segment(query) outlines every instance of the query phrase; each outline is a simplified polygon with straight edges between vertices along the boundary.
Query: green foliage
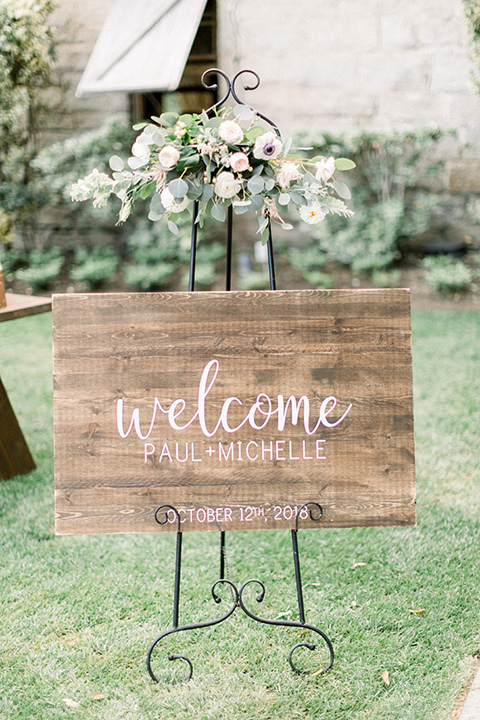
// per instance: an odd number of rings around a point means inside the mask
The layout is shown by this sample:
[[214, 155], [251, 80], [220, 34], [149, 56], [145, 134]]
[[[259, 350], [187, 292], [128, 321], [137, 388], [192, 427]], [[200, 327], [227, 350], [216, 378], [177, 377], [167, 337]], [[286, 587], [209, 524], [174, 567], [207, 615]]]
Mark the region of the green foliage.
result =
[[14, 274], [15, 279], [19, 280], [29, 286], [34, 290], [42, 290], [47, 288], [60, 274], [64, 261], [63, 254], [60, 248], [54, 247], [47, 251], [32, 250], [28, 255], [28, 259], [29, 267], [17, 270]]
[[83, 247], [78, 247], [75, 252], [74, 265], [70, 272], [70, 277], [75, 281], [84, 282], [89, 289], [96, 289], [105, 281], [111, 278], [118, 269], [119, 259], [113, 249], [96, 247], [89, 250]]
[[478, 73], [480, 72], [480, 0], [463, 0], [465, 15], [469, 24], [471, 32], [471, 38], [472, 58], [477, 68], [476, 79], [477, 88], [480, 88], [480, 77]]
[[47, 17], [54, 8], [53, 0], [0, 0], [0, 205], [8, 220], [8, 231], [3, 230], [3, 239], [8, 239], [12, 225], [22, 237], [26, 245], [32, 245], [35, 226], [35, 212], [38, 208], [37, 200], [31, 188], [32, 172], [31, 163], [37, 151], [37, 133], [46, 109], [41, 100], [41, 91], [50, 85], [50, 77], [54, 56], [54, 42], [51, 30], [46, 24]]
[[450, 293], [463, 292], [472, 288], [472, 284], [476, 277], [475, 271], [460, 260], [450, 256], [442, 255], [434, 257], [427, 257], [422, 261], [422, 265], [425, 271], [425, 280], [429, 284], [438, 292], [443, 293]]
[[439, 171], [441, 163], [433, 160], [431, 152], [444, 133], [436, 129], [421, 129], [416, 131], [383, 133], [364, 131], [353, 135], [325, 133], [313, 136], [303, 133], [297, 139], [300, 145], [313, 145], [316, 151], [324, 155], [346, 155], [356, 162], [356, 168], [350, 172], [348, 179], [352, 189], [354, 217], [349, 221], [337, 216], [327, 216], [323, 222], [313, 226], [312, 232], [327, 260], [332, 260], [348, 266], [354, 270], [370, 272], [388, 268], [400, 257], [404, 249], [406, 239], [428, 229], [431, 211], [437, 202], [436, 195], [419, 190], [422, 179]]
[[175, 235], [169, 232], [167, 227], [160, 223], [153, 223], [145, 219], [137, 221], [136, 227], [127, 240], [129, 255], [129, 260], [125, 267], [125, 279], [127, 284], [139, 290], [150, 290], [164, 288], [172, 278], [175, 272], [182, 266], [186, 267], [189, 259], [189, 229], [186, 223], [179, 226], [179, 233]]
[[326, 254], [317, 243], [304, 248], [292, 247], [287, 247], [284, 253], [291, 266], [301, 274], [305, 279], [309, 283], [313, 286], [328, 289], [332, 287], [332, 276], [323, 270], [326, 260]]

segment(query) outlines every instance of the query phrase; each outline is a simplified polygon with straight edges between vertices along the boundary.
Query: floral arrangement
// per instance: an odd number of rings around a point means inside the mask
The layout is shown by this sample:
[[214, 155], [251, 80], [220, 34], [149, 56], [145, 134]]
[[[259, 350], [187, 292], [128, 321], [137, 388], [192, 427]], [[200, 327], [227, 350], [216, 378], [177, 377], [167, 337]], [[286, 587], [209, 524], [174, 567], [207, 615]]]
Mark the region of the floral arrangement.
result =
[[252, 210], [258, 213], [259, 231], [263, 240], [267, 239], [269, 222], [276, 222], [286, 230], [293, 227], [281, 217], [290, 205], [295, 206], [302, 220], [311, 224], [320, 222], [329, 212], [350, 217], [353, 213], [343, 202], [351, 197], [346, 183], [334, 179], [335, 170], [347, 170], [356, 166], [347, 158], [315, 157], [311, 159], [291, 154], [291, 139], [284, 144], [276, 132], [261, 125], [252, 108], [246, 105], [237, 105], [211, 117], [206, 113], [180, 115], [170, 112], [151, 118], [151, 122], [136, 125], [134, 129], [141, 130], [132, 147], [132, 155], [127, 161], [127, 168], [120, 157], [114, 155], [110, 160], [113, 177], [95, 170], [72, 186], [71, 196], [74, 201], [93, 199], [94, 206], [104, 206], [113, 195], [121, 201], [119, 223], [127, 219], [137, 198], [146, 199], [151, 197], [148, 218], [154, 222], [165, 218], [172, 233], [178, 233], [177, 219], [190, 214], [195, 200], [197, 209], [195, 221], [202, 225], [206, 216], [219, 221], [225, 221], [227, 207], [232, 206], [236, 215]]

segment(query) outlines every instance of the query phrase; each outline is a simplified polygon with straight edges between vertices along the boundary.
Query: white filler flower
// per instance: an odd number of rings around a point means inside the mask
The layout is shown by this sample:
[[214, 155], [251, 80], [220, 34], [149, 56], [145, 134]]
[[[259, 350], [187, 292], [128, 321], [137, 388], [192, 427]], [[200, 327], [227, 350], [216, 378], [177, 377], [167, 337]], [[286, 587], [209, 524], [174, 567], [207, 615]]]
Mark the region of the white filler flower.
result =
[[320, 203], [313, 203], [306, 206], [302, 206], [300, 209], [300, 215], [303, 221], [309, 224], [315, 224], [321, 221], [325, 218], [326, 214], [322, 209]]
[[335, 161], [334, 157], [329, 157], [327, 160], [323, 159], [315, 164], [317, 169], [315, 174], [315, 178], [321, 181], [326, 182], [332, 178], [334, 174], [335, 170]]

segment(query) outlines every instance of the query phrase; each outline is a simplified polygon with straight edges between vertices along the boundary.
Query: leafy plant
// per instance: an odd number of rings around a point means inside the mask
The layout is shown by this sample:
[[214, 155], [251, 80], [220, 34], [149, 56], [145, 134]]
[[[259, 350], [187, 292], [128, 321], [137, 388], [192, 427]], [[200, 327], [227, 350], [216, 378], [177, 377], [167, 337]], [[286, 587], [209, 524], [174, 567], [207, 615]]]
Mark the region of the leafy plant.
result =
[[181, 225], [177, 235], [172, 235], [163, 224], [152, 223], [144, 219], [138, 222], [136, 228], [127, 239], [129, 259], [125, 267], [125, 279], [127, 284], [139, 290], [161, 289], [165, 286], [179, 268], [188, 264], [190, 243], [189, 242], [189, 227], [185, 224]]
[[425, 280], [429, 284], [438, 292], [443, 293], [450, 293], [463, 292], [470, 289], [476, 276], [475, 271], [460, 260], [450, 256], [444, 255], [426, 258], [421, 262], [425, 272]]
[[284, 253], [293, 268], [302, 274], [306, 281], [313, 286], [328, 289], [332, 287], [332, 275], [323, 270], [326, 260], [326, 254], [317, 243], [312, 245], [301, 249], [296, 247], [288, 248]]
[[480, 88], [480, 79], [478, 73], [480, 70], [480, 0], [463, 0], [464, 9], [465, 15], [471, 30], [471, 38], [472, 58], [477, 67], [477, 73], [476, 78], [477, 88]]
[[74, 265], [70, 272], [70, 277], [75, 281], [84, 282], [91, 289], [96, 289], [106, 280], [110, 278], [114, 275], [118, 267], [119, 259], [113, 249], [94, 247], [91, 251], [83, 247], [78, 247], [75, 252], [75, 256]]
[[60, 248], [56, 247], [44, 252], [36, 250], [32, 250], [28, 256], [29, 267], [17, 270], [14, 274], [15, 279], [19, 280], [35, 290], [40, 289], [45, 289], [60, 275], [64, 260], [62, 252]]
[[314, 136], [303, 133], [298, 137], [299, 144], [313, 146], [315, 151], [327, 155], [347, 154], [356, 163], [356, 167], [349, 175], [355, 213], [353, 218], [347, 223], [341, 217], [328, 216], [323, 223], [312, 227], [312, 234], [325, 254], [325, 259], [342, 263], [357, 271], [371, 272], [387, 268], [400, 258], [405, 248], [407, 238], [424, 231], [428, 228], [431, 212], [437, 201], [436, 195], [419, 190], [422, 179], [439, 171], [441, 163], [433, 159], [431, 151], [445, 133], [436, 129], [420, 129], [415, 131], [383, 133], [365, 131], [352, 135], [326, 133]]
[[1, 0], [0, 6], [0, 203], [7, 220], [2, 222], [2, 240], [9, 240], [13, 227], [26, 248], [33, 247], [35, 243], [35, 228], [38, 200], [31, 184], [33, 173], [32, 162], [37, 152], [37, 135], [42, 119], [47, 114], [47, 106], [41, 102], [41, 90], [50, 86], [55, 43], [52, 32], [45, 21], [54, 8], [53, 0]]

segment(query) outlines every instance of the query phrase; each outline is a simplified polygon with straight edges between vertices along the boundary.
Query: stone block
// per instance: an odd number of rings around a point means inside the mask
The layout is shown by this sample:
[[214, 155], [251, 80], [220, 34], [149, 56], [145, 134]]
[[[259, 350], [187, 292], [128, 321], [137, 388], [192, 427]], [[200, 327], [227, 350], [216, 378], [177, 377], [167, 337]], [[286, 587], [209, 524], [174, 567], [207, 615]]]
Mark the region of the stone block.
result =
[[452, 163], [450, 173], [449, 191], [454, 194], [462, 194], [469, 193], [480, 194], [480, 161], [475, 162], [456, 162]]

